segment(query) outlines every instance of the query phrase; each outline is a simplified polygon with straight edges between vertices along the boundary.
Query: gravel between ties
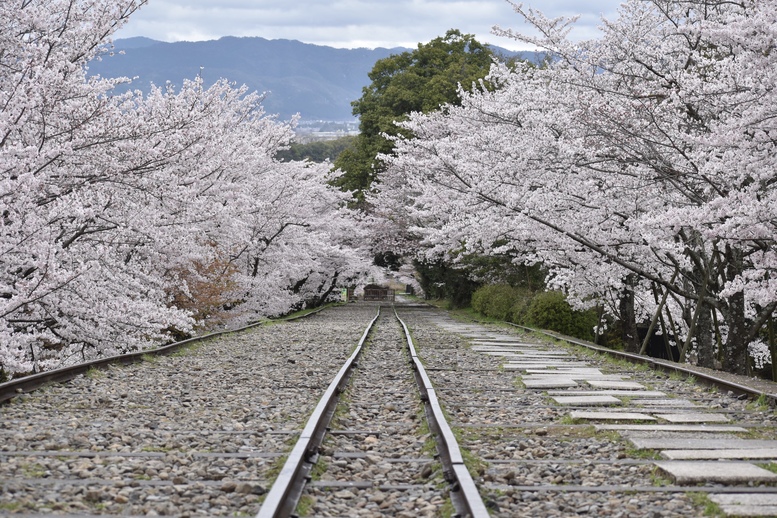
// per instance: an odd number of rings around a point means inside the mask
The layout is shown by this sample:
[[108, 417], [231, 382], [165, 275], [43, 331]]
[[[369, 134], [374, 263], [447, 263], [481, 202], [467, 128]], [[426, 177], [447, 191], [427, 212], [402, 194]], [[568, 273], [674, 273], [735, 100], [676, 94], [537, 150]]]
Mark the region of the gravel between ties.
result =
[[207, 341], [176, 356], [156, 357], [142, 364], [99, 371], [19, 397], [0, 408], [0, 511], [13, 514], [46, 513], [161, 515], [225, 515], [257, 513], [261, 496], [273, 481], [273, 472], [324, 391], [376, 312], [376, 307], [349, 305], [293, 322], [273, 324]]
[[[426, 426], [419, 394], [409, 362], [403, 333], [392, 312], [385, 309], [371, 335], [347, 390], [343, 394], [331, 426], [335, 432], [324, 439], [313, 486], [306, 487], [303, 501], [311, 516], [355, 516], [375, 518], [385, 516], [410, 517], [439, 516], [447, 497], [441, 477], [439, 463], [431, 458], [434, 452], [431, 436]], [[357, 487], [343, 487], [351, 482]]]

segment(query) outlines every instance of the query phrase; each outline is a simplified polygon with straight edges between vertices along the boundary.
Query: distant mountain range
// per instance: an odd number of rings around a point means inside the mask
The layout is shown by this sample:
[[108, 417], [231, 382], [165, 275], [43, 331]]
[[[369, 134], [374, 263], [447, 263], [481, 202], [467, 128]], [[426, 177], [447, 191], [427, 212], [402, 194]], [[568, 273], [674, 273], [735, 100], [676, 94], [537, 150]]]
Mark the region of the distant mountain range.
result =
[[[304, 120], [348, 121], [353, 119], [350, 103], [361, 97], [363, 87], [369, 84], [368, 74], [377, 60], [409, 50], [405, 48], [343, 49], [314, 45], [291, 40], [269, 40], [257, 37], [226, 37], [213, 41], [168, 43], [140, 37], [114, 41], [115, 54], [90, 63], [90, 74], [106, 77], [135, 77], [132, 88], [148, 91], [150, 84], [164, 85], [169, 81], [179, 86], [185, 78], [193, 78], [201, 73], [207, 87], [222, 78], [248, 87], [250, 91], [268, 92], [263, 104], [267, 113], [278, 114], [281, 119], [287, 119], [299, 112]], [[522, 53], [523, 59], [536, 59], [535, 53]], [[497, 48], [500, 53], [507, 55], [516, 54]]]

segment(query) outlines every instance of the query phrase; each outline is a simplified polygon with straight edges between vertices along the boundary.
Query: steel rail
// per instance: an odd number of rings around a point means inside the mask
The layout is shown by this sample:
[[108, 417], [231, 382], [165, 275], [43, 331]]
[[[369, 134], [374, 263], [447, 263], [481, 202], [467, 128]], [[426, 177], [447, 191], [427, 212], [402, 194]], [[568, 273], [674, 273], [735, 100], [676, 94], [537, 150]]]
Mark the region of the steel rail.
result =
[[78, 364], [51, 370], [0, 383], [0, 404], [5, 403], [19, 394], [33, 391], [47, 384], [67, 381], [94, 369], [103, 369], [113, 365], [126, 365], [143, 362], [145, 356], [169, 355], [195, 343], [226, 334], [244, 331], [271, 322], [293, 321], [313, 315], [325, 309], [324, 306], [311, 312], [286, 318], [261, 321], [237, 328], [214, 332], [180, 341], [156, 348], [102, 358]]
[[394, 313], [396, 318], [403, 327], [412, 364], [424, 406], [429, 427], [434, 434], [437, 442], [437, 450], [443, 466], [443, 472], [447, 481], [451, 484], [451, 500], [457, 511], [457, 515], [463, 517], [484, 518], [490, 515], [467, 468], [457, 441], [445, 417], [441, 406], [431, 382], [416, 351], [409, 329], [403, 320], [398, 315], [395, 306]]
[[369, 333], [380, 315], [380, 306], [378, 312], [366, 328], [356, 348], [341, 368], [318, 403], [265, 499], [256, 518], [290, 517], [295, 510], [310, 472], [317, 459], [319, 449], [338, 402], [339, 394], [345, 389], [362, 350]]
[[571, 337], [552, 331], [537, 329], [508, 322], [504, 322], [511, 326], [528, 331], [538, 333], [608, 355], [622, 358], [635, 363], [641, 363], [649, 365], [653, 369], [671, 373], [674, 372], [692, 376], [709, 385], [727, 389], [737, 394], [752, 397], [764, 397], [768, 399], [771, 406], [777, 406], [777, 394], [764, 392], [745, 385], [670, 361], [606, 348], [583, 340]]

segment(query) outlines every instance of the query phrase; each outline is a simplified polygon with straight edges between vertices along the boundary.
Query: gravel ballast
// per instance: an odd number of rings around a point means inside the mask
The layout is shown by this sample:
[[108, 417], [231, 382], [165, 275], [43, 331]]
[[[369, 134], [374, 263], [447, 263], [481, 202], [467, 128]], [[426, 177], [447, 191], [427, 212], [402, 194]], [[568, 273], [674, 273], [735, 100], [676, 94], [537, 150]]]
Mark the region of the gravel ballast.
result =
[[254, 515], [278, 465], [320, 397], [376, 312], [376, 307], [351, 305], [332, 309], [298, 321], [277, 323], [209, 340], [173, 356], [154, 357], [141, 364], [95, 372], [21, 396], [0, 408], [0, 513], [40, 513], [162, 515]]
[[[68, 515], [193, 516], [254, 515], [315, 405], [378, 310], [375, 305], [349, 304], [298, 321], [278, 323], [209, 340], [176, 355], [156, 357], [140, 364], [98, 371], [18, 397], [0, 408], [0, 515], [64, 514]], [[675, 376], [663, 374], [500, 325], [456, 322], [447, 312], [428, 307], [398, 307], [465, 455], [465, 459], [492, 517], [560, 517], [564, 516], [673, 517], [701, 516], [708, 502], [698, 496], [718, 486], [679, 487], [655, 466], [660, 451], [637, 449], [628, 438], [695, 439], [699, 433], [597, 429], [597, 422], [569, 417], [576, 411], [642, 412], [656, 415], [695, 412], [723, 415], [729, 424], [744, 427], [746, 433], [705, 432], [704, 439], [776, 439], [777, 420], [774, 411]], [[390, 310], [384, 309], [332, 423], [299, 512], [311, 516], [440, 516], [452, 509], [404, 347], [403, 335]], [[609, 375], [621, 377], [667, 397], [617, 395], [623, 404], [601, 407], [554, 402], [555, 389], [527, 388], [521, 381], [526, 372], [504, 368], [507, 359], [472, 347], [480, 334], [530, 344], [549, 358], [563, 356]], [[564, 394], [596, 388], [583, 382]], [[754, 485], [750, 489], [775, 490]]]

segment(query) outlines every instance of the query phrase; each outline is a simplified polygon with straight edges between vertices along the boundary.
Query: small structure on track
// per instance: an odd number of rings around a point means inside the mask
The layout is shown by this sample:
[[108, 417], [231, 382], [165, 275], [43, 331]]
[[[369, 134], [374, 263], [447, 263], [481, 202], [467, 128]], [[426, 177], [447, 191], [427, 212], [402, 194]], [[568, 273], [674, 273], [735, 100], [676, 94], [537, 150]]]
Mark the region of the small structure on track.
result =
[[364, 287], [363, 301], [370, 301], [393, 302], [395, 299], [395, 291], [387, 287], [374, 284], [370, 284]]

